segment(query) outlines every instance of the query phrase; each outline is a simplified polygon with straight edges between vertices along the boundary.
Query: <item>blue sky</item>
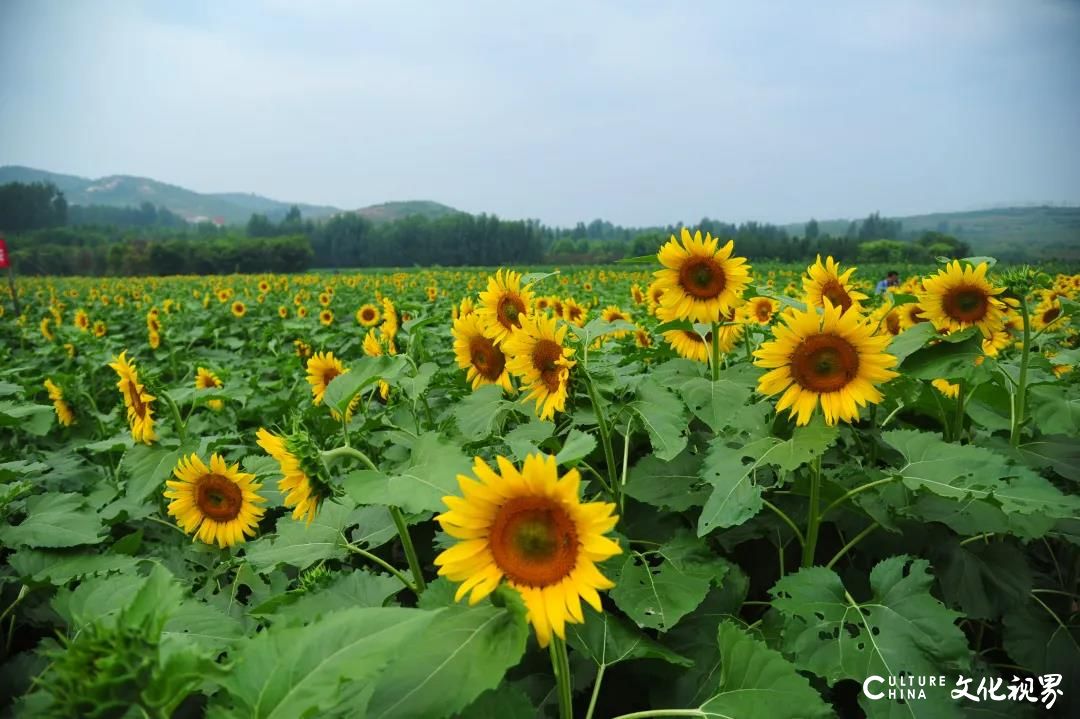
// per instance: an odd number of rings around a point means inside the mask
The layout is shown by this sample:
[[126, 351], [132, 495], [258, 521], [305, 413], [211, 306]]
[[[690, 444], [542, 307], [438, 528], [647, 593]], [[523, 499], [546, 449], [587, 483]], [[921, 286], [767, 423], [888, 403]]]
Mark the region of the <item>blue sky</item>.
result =
[[341, 0], [198, 2], [7, 0], [0, 4], [0, 162], [94, 177], [117, 173], [143, 175], [202, 191], [247, 191], [282, 199], [352, 208], [389, 200], [432, 199], [466, 210], [564, 224], [601, 217], [623, 224], [658, 224], [709, 217], [778, 222], [975, 208], [1009, 202], [1080, 202], [1080, 2], [1049, 0], [932, 0], [806, 3], [648, 2], [345, 2]]

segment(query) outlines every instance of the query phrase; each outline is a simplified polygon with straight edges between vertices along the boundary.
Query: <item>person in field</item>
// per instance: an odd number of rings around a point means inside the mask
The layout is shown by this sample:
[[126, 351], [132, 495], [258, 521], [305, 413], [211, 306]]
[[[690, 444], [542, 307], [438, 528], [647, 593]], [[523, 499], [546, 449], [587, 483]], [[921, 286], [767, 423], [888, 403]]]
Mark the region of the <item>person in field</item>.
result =
[[899, 286], [899, 278], [898, 271], [888, 271], [886, 278], [878, 282], [875, 288], [875, 294], [881, 295], [887, 292], [892, 288]]

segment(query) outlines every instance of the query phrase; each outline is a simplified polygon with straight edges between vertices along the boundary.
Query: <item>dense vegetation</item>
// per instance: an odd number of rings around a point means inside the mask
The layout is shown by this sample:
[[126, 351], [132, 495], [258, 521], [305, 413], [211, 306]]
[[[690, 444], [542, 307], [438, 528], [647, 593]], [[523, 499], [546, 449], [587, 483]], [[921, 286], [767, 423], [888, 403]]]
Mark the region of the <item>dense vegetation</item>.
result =
[[[471, 215], [428, 203], [415, 203], [420, 213], [392, 221], [378, 214], [342, 213], [318, 222], [305, 217], [295, 205], [281, 218], [254, 212], [243, 228], [206, 222], [192, 223], [164, 207], [145, 202], [138, 207], [68, 204], [63, 192], [50, 183], [11, 183], [0, 186], [0, 232], [8, 232], [19, 273], [30, 275], [159, 275], [302, 271], [311, 267], [332, 269], [407, 266], [489, 266], [518, 262], [557, 264], [595, 264], [652, 254], [682, 225], [644, 228], [618, 226], [600, 219], [567, 228], [546, 226], [535, 220], [509, 221], [490, 215]], [[902, 222], [873, 213], [860, 222], [851, 222], [841, 233], [831, 234], [813, 219], [797, 235], [775, 224], [748, 222], [736, 225], [704, 217], [697, 226], [719, 237], [735, 239], [750, 259], [800, 263], [821, 255], [848, 262], [914, 264], [981, 253], [980, 249], [939, 230], [905, 232]]]

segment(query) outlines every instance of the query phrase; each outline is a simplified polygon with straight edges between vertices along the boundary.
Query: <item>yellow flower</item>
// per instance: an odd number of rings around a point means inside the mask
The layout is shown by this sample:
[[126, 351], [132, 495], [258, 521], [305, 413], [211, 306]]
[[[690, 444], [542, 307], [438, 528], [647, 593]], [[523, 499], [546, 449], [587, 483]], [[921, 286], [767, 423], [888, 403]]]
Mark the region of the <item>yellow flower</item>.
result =
[[289, 309], [284, 305], [280, 305], [278, 308], [278, 314], [281, 319], [287, 319], [289, 315]]
[[744, 258], [731, 256], [735, 244], [731, 241], [719, 249], [717, 240], [707, 233], [703, 240], [700, 231], [692, 236], [687, 228], [681, 230], [681, 243], [674, 236], [658, 251], [658, 259], [665, 268], [654, 273], [657, 279], [657, 288], [664, 290], [660, 300], [661, 306], [670, 311], [674, 319], [685, 319], [702, 323], [717, 321], [720, 315], [735, 306], [749, 282], [749, 268]]
[[[219, 377], [212, 371], [202, 367], [198, 367], [195, 382], [196, 389], [214, 389], [221, 388], [223, 384]], [[214, 411], [221, 411], [225, 405], [221, 399], [211, 399], [206, 404]]]
[[822, 316], [812, 308], [783, 314], [781, 325], [774, 327], [774, 338], [754, 352], [756, 365], [770, 370], [759, 378], [758, 390], [766, 395], [783, 394], [777, 405], [777, 411], [788, 409], [800, 425], [806, 425], [819, 401], [827, 423], [834, 426], [839, 420], [851, 422], [858, 419], [859, 407], [882, 401], [882, 395], [875, 386], [898, 375], [889, 368], [896, 364], [896, 358], [884, 351], [892, 338], [887, 334], [874, 334], [873, 327], [856, 311], [843, 312], [826, 298]]
[[773, 317], [779, 308], [779, 303], [772, 299], [767, 297], [758, 296], [751, 299], [744, 305], [740, 307], [739, 312], [740, 320], [746, 323], [756, 323], [760, 325], [769, 325]]
[[284, 496], [283, 501], [284, 507], [293, 509], [292, 515], [295, 520], [305, 519], [309, 525], [315, 517], [323, 497], [319, 486], [303, 468], [301, 461], [293, 450], [289, 446], [289, 442], [284, 437], [276, 435], [261, 427], [257, 432], [257, 444], [278, 462], [282, 478], [278, 483], [278, 489]]
[[383, 348], [376, 334], [374, 329], [370, 329], [364, 339], [362, 344], [362, 348], [365, 355], [371, 357], [376, 357], [383, 356], [384, 352]]
[[704, 363], [709, 362], [710, 342], [693, 330], [670, 330], [662, 333], [664, 338], [672, 349], [681, 357]]
[[1030, 320], [1034, 329], [1041, 331], [1052, 325], [1059, 329], [1068, 322], [1068, 317], [1062, 318], [1062, 308], [1060, 302], [1054, 297], [1048, 297], [1034, 309], [1031, 315]]
[[332, 311], [328, 309], [323, 309], [319, 315], [319, 320], [322, 325], [327, 326], [331, 325], [334, 319], [334, 315]]
[[389, 341], [393, 340], [397, 335], [399, 328], [399, 321], [395, 306], [389, 297], [384, 297], [381, 301], [383, 312], [383, 321], [380, 327], [380, 332], [383, 338]]
[[100, 338], [105, 336], [107, 332], [107, 327], [104, 321], [98, 320], [93, 323], [93, 333], [95, 337]]
[[587, 316], [587, 310], [572, 298], [568, 298], [561, 303], [561, 315], [564, 320], [579, 327], [584, 326]]
[[951, 383], [945, 379], [940, 378], [932, 380], [931, 385], [944, 396], [949, 399], [955, 399], [958, 397], [960, 389], [960, 385]]
[[380, 319], [380, 313], [378, 308], [371, 304], [363, 304], [357, 311], [355, 316], [357, 323], [364, 327], [372, 327], [378, 323]]
[[331, 352], [320, 352], [313, 355], [308, 361], [306, 366], [308, 383], [311, 385], [314, 403], [318, 405], [322, 403], [327, 386], [336, 377], [349, 371]]
[[155, 331], [151, 330], [148, 334], [148, 343], [151, 349], [155, 350], [159, 348], [161, 343], [161, 337], [159, 333]]
[[521, 273], [500, 269], [495, 276], [488, 278], [487, 290], [479, 294], [480, 304], [476, 311], [479, 315], [485, 332], [496, 344], [500, 344], [511, 336], [511, 331], [522, 326], [522, 318], [530, 313], [532, 294], [528, 287], [521, 288]]
[[302, 319], [307, 317], [309, 313], [308, 307], [304, 306], [299, 306], [296, 311], [297, 317]]
[[984, 262], [975, 267], [964, 265], [959, 261], [953, 261], [932, 277], [923, 280], [923, 291], [918, 298], [925, 317], [939, 330], [955, 331], [974, 326], [979, 328], [984, 337], [990, 337], [993, 332], [1002, 328], [1004, 323], [1005, 304], [996, 297], [1005, 288], [994, 287], [986, 278], [988, 264]]
[[913, 302], [902, 305], [897, 309], [901, 331], [909, 329], [915, 325], [928, 321], [921, 307], [918, 303]]
[[180, 459], [174, 470], [175, 480], [168, 480], [164, 497], [172, 500], [168, 506], [168, 514], [175, 517], [182, 530], [207, 544], [216, 544], [223, 549], [245, 541], [245, 535], [254, 536], [256, 526], [265, 509], [255, 506], [266, 499], [257, 493], [262, 486], [254, 482], [254, 474], [240, 472], [238, 464], [228, 465], [221, 456], [215, 453], [210, 457], [209, 468], [195, 453]]
[[246, 312], [246, 307], [243, 302], [239, 301], [234, 301], [231, 306], [231, 311], [233, 315], [237, 318], [241, 318], [245, 316]]
[[990, 337], [982, 339], [982, 349], [985, 355], [993, 357], [998, 355], [1000, 351], [1007, 348], [1012, 343], [1012, 334], [1006, 329], [1002, 329], [994, 332]]
[[473, 389], [485, 384], [496, 384], [508, 392], [513, 392], [513, 386], [506, 368], [507, 362], [504, 353], [491, 338], [485, 336], [480, 318], [474, 313], [459, 317], [453, 324], [452, 333], [454, 340], [454, 350], [458, 366], [467, 372], [467, 378]]
[[610, 589], [615, 585], [600, 573], [595, 564], [622, 552], [618, 544], [605, 536], [618, 522], [613, 503], [581, 502], [579, 495], [580, 476], [574, 468], [559, 478], [555, 457], [539, 454], [528, 455], [520, 471], [502, 456], [497, 459], [499, 474], [477, 457], [472, 477], [457, 475], [463, 497], [449, 496], [442, 498], [449, 510], [435, 517], [445, 532], [459, 541], [434, 559], [440, 574], [460, 583], [454, 600], [459, 601], [467, 594], [472, 605], [488, 596], [504, 580], [522, 596], [540, 647], [549, 645], [552, 635], [565, 639], [565, 624], [584, 622], [581, 598], [598, 611], [603, 611], [598, 590]]
[[75, 326], [82, 332], [86, 332], [90, 326], [90, 322], [88, 314], [82, 309], [78, 309], [75, 314], [74, 321]]
[[73, 425], [75, 421], [74, 413], [69, 404], [65, 401], [62, 388], [57, 385], [48, 377], [43, 384], [48, 393], [49, 398], [53, 403], [56, 414], [60, 423], [66, 427]]
[[117, 386], [121, 392], [126, 409], [128, 423], [135, 441], [149, 444], [157, 439], [154, 429], [154, 424], [152, 402], [157, 398], [145, 391], [144, 385], [140, 383], [136, 366], [126, 358], [126, 349], [108, 365], [116, 371], [119, 378]]
[[824, 307], [824, 299], [828, 299], [833, 306], [840, 307], [843, 313], [851, 309], [862, 311], [861, 300], [867, 299], [866, 295], [855, 290], [850, 278], [856, 268], [850, 268], [841, 274], [839, 265], [830, 255], [823, 265], [819, 254], [815, 263], [807, 268], [807, 273], [803, 280], [803, 287], [807, 304], [819, 308]]
[[649, 333], [645, 330], [641, 328], [637, 328], [634, 333], [636, 345], [641, 348], [649, 348], [652, 344], [652, 339]]
[[44, 317], [39, 324], [39, 328], [43, 336], [47, 341], [52, 342], [55, 340], [55, 336], [51, 329], [52, 318]]
[[555, 411], [564, 411], [568, 394], [569, 371], [577, 363], [570, 359], [575, 350], [562, 346], [568, 329], [565, 325], [556, 329], [556, 320], [542, 315], [522, 318], [522, 327], [516, 330], [504, 342], [501, 348], [508, 356], [507, 369], [521, 379], [529, 393], [521, 401], [536, 400], [536, 411], [542, 421], [551, 418]]

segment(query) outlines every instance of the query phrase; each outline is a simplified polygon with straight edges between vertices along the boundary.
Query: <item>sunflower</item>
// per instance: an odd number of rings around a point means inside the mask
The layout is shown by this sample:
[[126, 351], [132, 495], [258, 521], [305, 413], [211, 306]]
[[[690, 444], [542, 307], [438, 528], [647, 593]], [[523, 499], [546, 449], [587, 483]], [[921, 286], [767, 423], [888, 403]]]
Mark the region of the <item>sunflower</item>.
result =
[[975, 267], [964, 265], [959, 261], [953, 261], [934, 276], [923, 280], [923, 293], [919, 295], [919, 302], [927, 319], [939, 330], [955, 331], [974, 326], [979, 328], [984, 337], [989, 337], [993, 332], [1003, 327], [1006, 304], [996, 297], [1005, 288], [994, 287], [986, 278], [988, 264], [984, 262]]
[[521, 274], [513, 271], [500, 269], [494, 277], [489, 277], [487, 289], [479, 295], [480, 304], [476, 311], [480, 316], [485, 333], [498, 344], [509, 338], [513, 329], [522, 327], [522, 318], [530, 313], [532, 301], [532, 294], [529, 287], [521, 288]]
[[85, 332], [90, 328], [90, 320], [88, 315], [82, 308], [76, 311], [74, 318], [74, 324], [80, 331]]
[[774, 329], [774, 338], [754, 352], [756, 365], [770, 370], [759, 378], [758, 390], [767, 396], [783, 392], [776, 411], [788, 409], [800, 425], [806, 425], [819, 401], [828, 424], [835, 425], [838, 420], [851, 421], [858, 419], [859, 407], [882, 401], [882, 395], [875, 386], [898, 375], [888, 368], [896, 364], [896, 357], [883, 352], [892, 338], [887, 334], [875, 334], [872, 326], [856, 311], [843, 312], [842, 308], [834, 306], [826, 296], [824, 310], [820, 316], [814, 308], [783, 315], [783, 324]]
[[237, 318], [243, 318], [246, 313], [246, 307], [244, 303], [240, 301], [234, 301], [231, 306], [231, 313]]
[[319, 320], [322, 325], [326, 326], [330, 326], [334, 320], [334, 316], [333, 312], [329, 309], [322, 309], [319, 314]]
[[460, 317], [453, 323], [452, 332], [454, 340], [454, 350], [458, 366], [467, 372], [467, 378], [473, 389], [488, 384], [495, 384], [512, 393], [513, 387], [506, 367], [507, 363], [504, 353], [491, 338], [485, 336], [480, 318], [475, 313]]
[[1065, 322], [1061, 321], [1062, 309], [1061, 303], [1054, 296], [1048, 296], [1037, 306], [1031, 316], [1032, 325], [1037, 330], [1043, 330], [1053, 324], [1063, 325]]
[[332, 299], [332, 295], [327, 292], [319, 293], [318, 300], [321, 306], [326, 307], [330, 305]]
[[1006, 329], [1002, 329], [994, 332], [990, 337], [983, 339], [982, 344], [983, 353], [987, 356], [993, 357], [998, 355], [1000, 351], [1008, 348], [1012, 341], [1012, 334]]
[[151, 330], [148, 334], [148, 343], [151, 349], [155, 350], [159, 348], [161, 343], [161, 335], [156, 331]]
[[897, 310], [899, 314], [899, 323], [902, 331], [910, 328], [917, 324], [929, 321], [928, 320], [920, 305], [914, 301], [900, 306]]
[[613, 503], [581, 502], [579, 496], [580, 474], [573, 468], [559, 478], [555, 457], [536, 453], [526, 458], [520, 471], [504, 457], [497, 457], [498, 473], [478, 457], [474, 462], [473, 477], [457, 475], [462, 495], [442, 498], [449, 510], [435, 517], [445, 532], [459, 541], [434, 559], [439, 574], [461, 583], [456, 592], [455, 602], [469, 594], [469, 603], [474, 605], [489, 595], [504, 580], [522, 596], [539, 644], [547, 647], [553, 633], [564, 640], [566, 623], [583, 623], [582, 598], [597, 611], [603, 611], [598, 591], [613, 588], [614, 584], [597, 570], [596, 564], [622, 552], [618, 544], [604, 535], [613, 529], [618, 520]]
[[759, 296], [751, 299], [739, 309], [739, 316], [741, 321], [748, 323], [756, 323], [760, 325], [769, 325], [777, 311], [779, 307], [779, 303], [771, 298]]
[[96, 320], [93, 324], [92, 330], [95, 337], [100, 338], [105, 336], [107, 332], [107, 328], [106, 323], [100, 320]]
[[646, 330], [639, 328], [634, 331], [635, 342], [638, 347], [643, 348], [649, 348], [652, 344], [652, 339], [650, 334]]
[[[202, 367], [198, 367], [195, 382], [196, 389], [217, 389], [223, 387], [223, 384], [219, 377], [212, 371]], [[225, 405], [221, 399], [211, 399], [206, 404], [214, 411], [221, 411]]]
[[672, 349], [681, 357], [700, 362], [708, 362], [710, 350], [711, 338], [706, 339], [693, 330], [671, 330], [663, 333], [664, 338]]
[[380, 333], [384, 339], [393, 340], [397, 335], [399, 328], [399, 318], [394, 303], [387, 297], [383, 297], [381, 301], [382, 307], [383, 322], [380, 327]]
[[700, 231], [692, 236], [687, 228], [681, 230], [681, 243], [673, 236], [658, 252], [658, 260], [666, 268], [655, 272], [658, 287], [664, 290], [659, 303], [674, 314], [673, 319], [686, 319], [699, 322], [714, 322], [722, 312], [728, 311], [740, 298], [749, 281], [749, 268], [744, 258], [731, 256], [735, 244], [731, 241], [719, 249], [718, 240], [707, 233], [703, 240]]
[[380, 310], [372, 304], [368, 303], [361, 306], [356, 312], [355, 317], [358, 324], [364, 327], [372, 327], [379, 323], [380, 317]]
[[334, 378], [349, 371], [331, 352], [319, 352], [310, 357], [306, 365], [307, 381], [311, 385], [314, 403], [318, 405], [322, 403], [327, 387]]
[[646, 304], [646, 297], [639, 284], [633, 284], [631, 287], [631, 296], [634, 303], [638, 305]]
[[281, 319], [287, 319], [289, 315], [289, 309], [284, 305], [280, 305], [278, 308], [278, 314]]
[[57, 385], [50, 378], [46, 378], [43, 384], [48, 393], [48, 397], [53, 403], [56, 414], [61, 425], [68, 427], [75, 423], [75, 415], [69, 404], [65, 401], [62, 388]]
[[265, 294], [270, 291], [270, 284], [265, 280], [260, 280], [257, 285], [260, 293]]
[[313, 479], [315, 472], [309, 473], [305, 471], [294, 442], [284, 437], [272, 433], [261, 427], [257, 432], [257, 444], [278, 462], [282, 478], [278, 482], [278, 489], [284, 495], [283, 500], [284, 507], [293, 509], [292, 515], [295, 520], [305, 519], [308, 524], [313, 521], [323, 498], [328, 495], [321, 483]]
[[117, 387], [121, 391], [126, 408], [127, 418], [133, 438], [139, 442], [149, 444], [157, 439], [154, 429], [153, 409], [151, 404], [157, 398], [147, 392], [143, 384], [139, 382], [137, 367], [126, 358], [126, 349], [108, 365], [116, 371], [119, 377]]
[[254, 536], [257, 523], [265, 510], [256, 505], [266, 500], [257, 493], [262, 486], [254, 482], [255, 475], [239, 471], [239, 464], [228, 465], [221, 456], [215, 453], [210, 457], [209, 468], [195, 453], [180, 459], [174, 469], [175, 480], [168, 480], [164, 496], [171, 501], [168, 506], [168, 514], [175, 517], [182, 530], [207, 544], [217, 544], [222, 549], [245, 541], [245, 535]]
[[522, 401], [536, 400], [536, 410], [541, 420], [550, 419], [556, 411], [564, 411], [568, 393], [569, 371], [577, 363], [570, 359], [575, 350], [562, 346], [569, 327], [556, 328], [556, 319], [541, 315], [523, 318], [521, 328], [513, 332], [501, 348], [508, 357], [507, 367], [510, 372], [520, 377], [529, 391]]
[[654, 280], [648, 287], [646, 291], [646, 297], [650, 313], [655, 314], [661, 305], [662, 298], [665, 292], [664, 287], [660, 284], [659, 280]]
[[564, 320], [579, 327], [584, 326], [587, 315], [587, 309], [578, 303], [572, 298], [568, 298], [562, 302], [562, 308], [561, 315]]
[[308, 307], [302, 305], [297, 308], [296, 312], [296, 316], [302, 319], [307, 317], [309, 313]]
[[[631, 314], [625, 312], [615, 305], [608, 305], [601, 313], [601, 317], [604, 321], [611, 322], [621, 321], [632, 322]], [[616, 339], [620, 339], [627, 335], [629, 331], [623, 330], [617, 330], [606, 335], [605, 338], [609, 337]]]
[[815, 263], [809, 266], [802, 282], [805, 295], [806, 304], [819, 308], [824, 306], [823, 300], [827, 298], [833, 306], [840, 307], [843, 313], [851, 309], [862, 311], [861, 300], [867, 299], [866, 295], [855, 290], [850, 279], [856, 268], [850, 268], [841, 274], [839, 264], [829, 255], [823, 265], [819, 254]]
[[49, 342], [53, 342], [55, 339], [55, 335], [51, 329], [52, 319], [49, 317], [44, 317], [39, 324], [40, 331], [44, 338]]
[[950, 383], [947, 379], [939, 378], [932, 380], [931, 385], [947, 399], [955, 399], [959, 396], [960, 388], [959, 384]]

